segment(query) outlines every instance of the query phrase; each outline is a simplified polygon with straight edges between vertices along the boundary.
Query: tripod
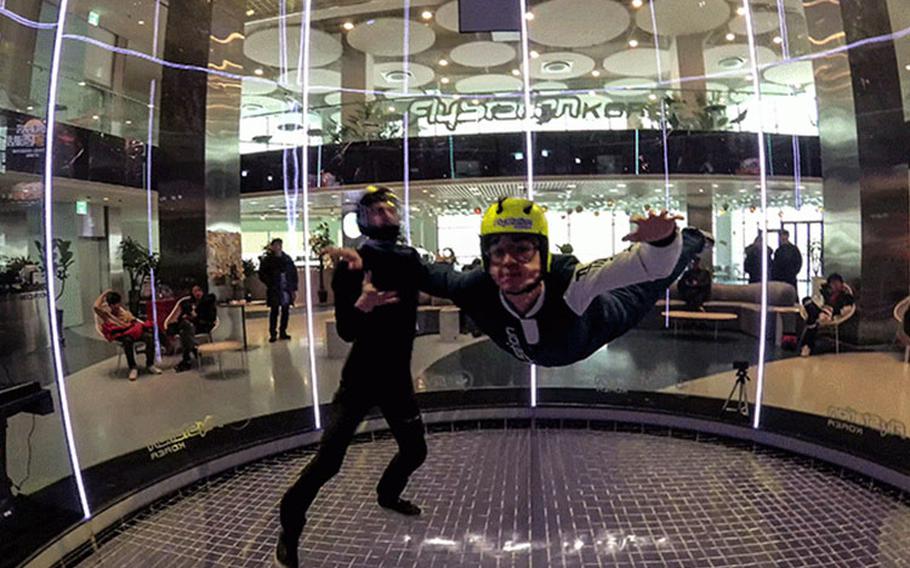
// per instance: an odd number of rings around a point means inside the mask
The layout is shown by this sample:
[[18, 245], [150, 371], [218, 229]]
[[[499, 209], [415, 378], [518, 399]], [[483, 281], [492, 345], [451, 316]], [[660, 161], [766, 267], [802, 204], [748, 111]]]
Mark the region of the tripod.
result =
[[[736, 381], [722, 408], [722, 412], [737, 412], [743, 416], [747, 417], [750, 415], [748, 397], [746, 389], [746, 384], [750, 379], [748, 375], [748, 368], [736, 366]], [[734, 402], [734, 395], [736, 395], [736, 399]]]

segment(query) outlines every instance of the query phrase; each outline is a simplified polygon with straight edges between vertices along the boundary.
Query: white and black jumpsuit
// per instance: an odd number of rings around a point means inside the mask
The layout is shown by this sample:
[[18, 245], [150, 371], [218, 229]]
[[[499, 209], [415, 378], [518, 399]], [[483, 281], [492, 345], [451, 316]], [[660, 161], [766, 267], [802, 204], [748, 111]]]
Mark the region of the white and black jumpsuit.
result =
[[571, 255], [554, 255], [550, 269], [543, 278], [544, 290], [536, 304], [524, 316], [517, 314], [486, 271], [459, 273], [425, 264], [420, 289], [433, 296], [452, 299], [493, 342], [519, 360], [548, 367], [566, 366], [587, 358], [604, 345], [624, 334], [640, 322], [666, 290], [683, 272], [691, 260], [701, 252], [705, 243], [705, 236], [696, 229], [685, 229], [660, 242], [637, 244], [612, 258], [583, 264]]

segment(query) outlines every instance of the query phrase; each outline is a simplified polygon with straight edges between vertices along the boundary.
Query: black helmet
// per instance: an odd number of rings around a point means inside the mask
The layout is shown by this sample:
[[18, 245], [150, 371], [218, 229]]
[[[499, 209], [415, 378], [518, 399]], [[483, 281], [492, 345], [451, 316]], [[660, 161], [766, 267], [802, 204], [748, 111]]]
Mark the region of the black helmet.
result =
[[367, 237], [379, 240], [396, 240], [400, 232], [400, 226], [394, 226], [378, 228], [369, 226], [368, 213], [369, 207], [377, 203], [386, 202], [390, 204], [398, 211], [401, 202], [391, 189], [384, 187], [371, 185], [366, 188], [358, 203], [357, 216], [357, 222], [359, 230]]

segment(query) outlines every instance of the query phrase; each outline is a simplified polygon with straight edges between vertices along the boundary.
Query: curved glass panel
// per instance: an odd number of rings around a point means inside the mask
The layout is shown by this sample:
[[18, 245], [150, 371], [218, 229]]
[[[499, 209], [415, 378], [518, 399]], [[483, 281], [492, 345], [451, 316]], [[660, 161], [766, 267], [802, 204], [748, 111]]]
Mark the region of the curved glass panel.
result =
[[[48, 315], [48, 293], [57, 296], [58, 306], [75, 305], [73, 290], [65, 286], [66, 275], [71, 274], [74, 253], [71, 240], [65, 238], [65, 227], [76, 214], [72, 205], [64, 210], [48, 210], [47, 205], [62, 198], [57, 193], [47, 196], [42, 179], [47, 151], [52, 151], [54, 172], [67, 169], [67, 140], [87, 133], [83, 130], [58, 130], [52, 139], [48, 136], [47, 115], [50, 70], [54, 67], [55, 26], [59, 15], [56, 6], [41, 2], [7, 2], [0, 10], [0, 68], [0, 105], [2, 146], [0, 172], [0, 302], [0, 460], [0, 551], [5, 563], [20, 564], [50, 540], [80, 520], [84, 515], [67, 441], [64, 414], [67, 398], [61, 391], [54, 365], [54, 337]], [[52, 254], [56, 258], [54, 290], [48, 291], [45, 251], [48, 239], [45, 230], [49, 228]], [[62, 332], [58, 349], [76, 339]]]

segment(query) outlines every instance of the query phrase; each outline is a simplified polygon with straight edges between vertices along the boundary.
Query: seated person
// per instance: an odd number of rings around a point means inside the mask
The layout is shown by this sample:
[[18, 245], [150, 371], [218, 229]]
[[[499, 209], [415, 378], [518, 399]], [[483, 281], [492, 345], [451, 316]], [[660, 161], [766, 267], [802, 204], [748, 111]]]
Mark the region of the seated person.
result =
[[120, 294], [114, 291], [108, 290], [101, 294], [93, 306], [93, 311], [100, 320], [101, 324], [100, 330], [106, 339], [111, 342], [116, 341], [122, 344], [130, 371], [129, 378], [132, 382], [138, 378], [138, 371], [133, 347], [136, 342], [141, 342], [145, 344], [145, 354], [147, 371], [152, 374], [162, 374], [161, 370], [155, 366], [155, 342], [154, 331], [151, 323], [141, 321], [122, 305], [122, 298]]
[[181, 300], [175, 308], [176, 318], [167, 321], [167, 333], [172, 336], [179, 336], [182, 350], [182, 359], [176, 368], [176, 372], [182, 372], [191, 368], [190, 358], [196, 351], [197, 345], [195, 337], [198, 334], [207, 334], [214, 328], [217, 315], [216, 297], [212, 294], [206, 294], [201, 285], [194, 285], [191, 291], [191, 295]]
[[700, 311], [704, 311], [703, 304], [710, 299], [712, 279], [711, 274], [708, 270], [701, 267], [699, 256], [692, 260], [690, 267], [682, 276], [677, 285], [680, 297], [686, 304], [687, 310]]
[[819, 325], [832, 320], [848, 306], [853, 305], [855, 301], [853, 296], [847, 288], [841, 275], [835, 273], [830, 275], [820, 291], [823, 301], [821, 308], [809, 297], [804, 298], [802, 302], [808, 315], [804, 332], [800, 343], [801, 347], [801, 356], [806, 357], [810, 355], [814, 349]]

